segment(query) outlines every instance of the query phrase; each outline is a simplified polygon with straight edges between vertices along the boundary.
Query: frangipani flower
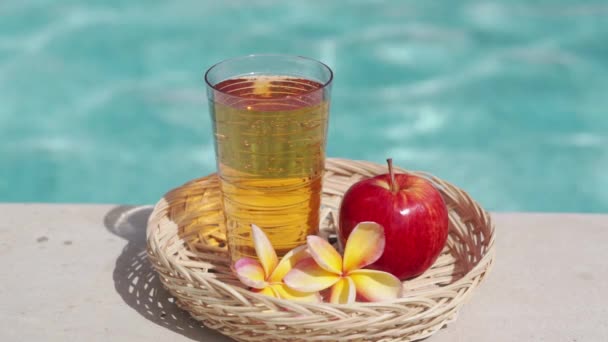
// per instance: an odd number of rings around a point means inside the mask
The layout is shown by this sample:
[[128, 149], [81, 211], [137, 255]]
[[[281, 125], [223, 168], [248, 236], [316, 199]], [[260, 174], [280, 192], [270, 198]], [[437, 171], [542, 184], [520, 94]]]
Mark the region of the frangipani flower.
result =
[[234, 265], [234, 269], [237, 276], [242, 283], [252, 288], [256, 292], [278, 298], [314, 302], [318, 302], [320, 298], [319, 294], [314, 291], [308, 293], [295, 290], [288, 287], [283, 283], [283, 278], [292, 268], [296, 263], [310, 257], [306, 249], [305, 245], [294, 249], [285, 255], [279, 262], [275, 251], [268, 238], [262, 230], [255, 225], [252, 225], [252, 237], [258, 260], [244, 257], [238, 260]]
[[323, 290], [331, 287], [330, 296], [330, 302], [344, 304], [353, 303], [357, 295], [369, 301], [383, 301], [397, 298], [401, 291], [401, 281], [390, 273], [362, 268], [371, 264], [378, 260], [384, 251], [385, 239], [383, 227], [373, 222], [361, 222], [353, 229], [346, 243], [343, 257], [325, 240], [317, 236], [308, 236], [307, 241], [308, 250], [313, 259], [302, 259], [285, 277], [283, 282], [293, 289], [304, 292], [314, 292]]

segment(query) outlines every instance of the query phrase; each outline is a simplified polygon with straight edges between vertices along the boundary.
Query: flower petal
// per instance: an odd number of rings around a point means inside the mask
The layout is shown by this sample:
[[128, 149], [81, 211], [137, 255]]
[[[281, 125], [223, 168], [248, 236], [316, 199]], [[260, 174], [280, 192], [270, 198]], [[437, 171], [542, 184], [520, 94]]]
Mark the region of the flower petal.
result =
[[371, 264], [379, 259], [384, 251], [385, 241], [384, 228], [380, 225], [374, 222], [360, 222], [353, 230], [350, 234], [345, 245], [344, 256], [344, 262], [343, 270], [346, 272], [362, 268]]
[[340, 275], [342, 274], [342, 258], [332, 245], [324, 239], [319, 236], [311, 235], [307, 237], [307, 244], [309, 252], [320, 267], [327, 271]]
[[263, 230], [254, 224], [251, 225], [252, 233], [252, 237], [257, 256], [259, 259], [264, 271], [266, 278], [268, 278], [277, 265], [278, 259], [275, 251], [270, 241], [266, 235]]
[[355, 302], [356, 294], [356, 289], [355, 285], [353, 281], [350, 277], [342, 277], [331, 289], [330, 302], [336, 304], [349, 304]]
[[277, 282], [282, 282], [286, 274], [300, 261], [306, 258], [310, 258], [311, 257], [307, 250], [307, 245], [296, 247], [296, 248], [285, 254], [272, 273], [269, 278], [268, 281], [272, 283]]
[[315, 260], [311, 258], [308, 258], [301, 261], [285, 276], [283, 280], [286, 285], [295, 290], [302, 292], [316, 292], [327, 288], [335, 284], [340, 278], [340, 276], [334, 273], [326, 271], [317, 264]]
[[363, 269], [350, 272], [348, 276], [352, 279], [355, 285], [358, 295], [369, 301], [382, 301], [393, 300], [397, 298], [401, 295], [402, 285], [401, 281], [390, 273], [374, 270]]
[[252, 291], [256, 293], [258, 293], [271, 297], [280, 298], [280, 297], [276, 290], [273, 288], [269, 286], [266, 287], [262, 289], [253, 289]]
[[286, 284], [282, 283], [277, 283], [269, 286], [278, 294], [279, 298], [297, 301], [306, 302], [317, 303], [321, 301], [321, 295], [317, 292], [302, 292], [289, 288]]
[[235, 263], [234, 268], [236, 274], [240, 281], [244, 284], [250, 287], [261, 289], [267, 286], [267, 282], [265, 280], [265, 276], [264, 271], [262, 267], [258, 261], [250, 258], [241, 258]]

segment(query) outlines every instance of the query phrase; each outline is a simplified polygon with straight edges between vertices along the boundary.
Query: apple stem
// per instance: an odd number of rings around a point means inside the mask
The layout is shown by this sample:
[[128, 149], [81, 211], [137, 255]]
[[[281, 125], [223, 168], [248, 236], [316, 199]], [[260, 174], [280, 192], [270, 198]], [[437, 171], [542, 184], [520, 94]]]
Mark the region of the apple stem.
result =
[[388, 158], [387, 161], [389, 174], [390, 176], [390, 188], [393, 193], [397, 193], [398, 190], [396, 184], [394, 172], [393, 167], [392, 158]]

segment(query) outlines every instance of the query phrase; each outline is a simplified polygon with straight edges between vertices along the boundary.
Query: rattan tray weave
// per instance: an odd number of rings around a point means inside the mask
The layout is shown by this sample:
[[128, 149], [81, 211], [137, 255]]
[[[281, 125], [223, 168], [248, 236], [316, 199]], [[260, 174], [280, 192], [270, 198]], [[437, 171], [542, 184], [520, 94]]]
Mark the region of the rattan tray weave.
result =
[[[446, 182], [424, 173], [411, 172], [431, 180], [441, 192], [448, 206], [450, 223], [448, 241], [444, 250], [431, 269], [415, 279], [403, 282], [403, 297], [392, 302], [374, 303], [356, 303], [351, 305], [309, 304], [271, 298], [248, 291], [231, 272], [225, 245], [218, 178], [212, 175], [192, 181], [167, 193], [157, 204], [150, 218], [147, 233], [148, 255], [163, 284], [177, 300], [178, 305], [206, 326], [240, 341], [411, 341], [427, 337], [456, 318], [458, 310], [491, 269], [494, 256], [494, 228], [489, 215], [463, 191]], [[337, 224], [337, 212], [343, 194], [355, 181], [387, 172], [387, 167], [368, 162], [334, 159], [327, 159], [324, 180], [321, 219], [321, 235], [332, 235]], [[410, 172], [396, 168], [400, 172]]]

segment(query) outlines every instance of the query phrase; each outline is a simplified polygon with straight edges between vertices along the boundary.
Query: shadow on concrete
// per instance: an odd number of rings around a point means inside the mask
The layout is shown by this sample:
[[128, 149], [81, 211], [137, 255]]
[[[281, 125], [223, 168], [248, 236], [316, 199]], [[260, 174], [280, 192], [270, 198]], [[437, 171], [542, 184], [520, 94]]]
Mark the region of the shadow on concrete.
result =
[[118, 206], [109, 211], [104, 218], [104, 225], [112, 233], [126, 240], [127, 244], [117, 259], [113, 274], [115, 289], [126, 303], [147, 319], [195, 341], [223, 342], [232, 341], [231, 339], [205, 327], [176, 305], [175, 300], [168, 291], [163, 288], [157, 274], [148, 260], [146, 252], [146, 232], [147, 222], [152, 210], [152, 206]]

